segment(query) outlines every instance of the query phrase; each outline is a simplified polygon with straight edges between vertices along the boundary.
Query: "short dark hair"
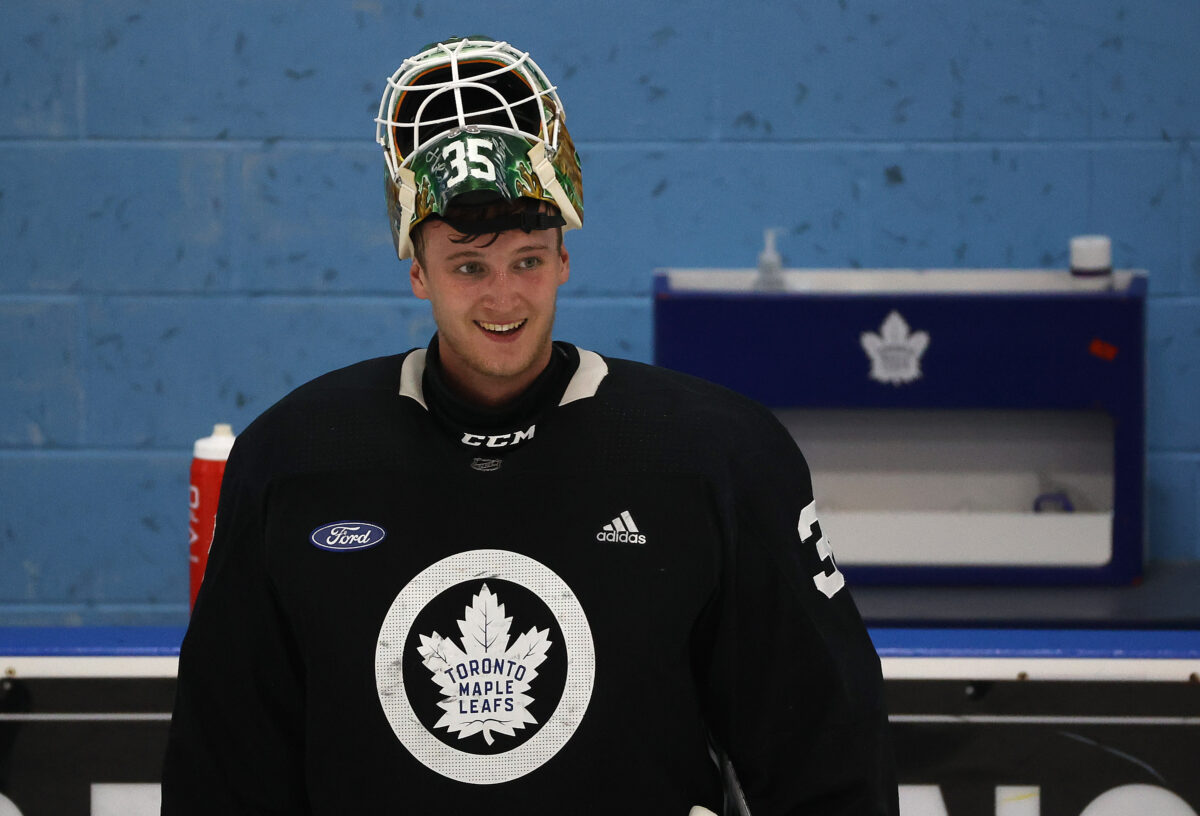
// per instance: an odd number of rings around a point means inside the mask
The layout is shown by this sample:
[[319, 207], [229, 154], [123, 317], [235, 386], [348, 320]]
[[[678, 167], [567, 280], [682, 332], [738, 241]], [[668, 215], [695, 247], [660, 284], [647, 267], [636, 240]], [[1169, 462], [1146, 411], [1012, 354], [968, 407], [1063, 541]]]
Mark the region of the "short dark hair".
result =
[[[485, 246], [489, 246], [496, 241], [504, 230], [492, 230], [494, 220], [507, 216], [519, 216], [525, 214], [559, 215], [558, 209], [547, 202], [529, 198], [522, 198], [513, 200], [497, 200], [482, 204], [474, 203], [452, 203], [443, 214], [430, 215], [413, 229], [410, 234], [414, 257], [421, 265], [425, 265], [423, 225], [431, 220], [443, 220], [461, 234], [451, 240], [456, 243], [471, 243], [488, 234], [492, 237]], [[557, 249], [561, 251], [563, 240], [563, 226], [550, 227], [557, 233]], [[476, 231], [471, 227], [476, 224], [482, 228]]]

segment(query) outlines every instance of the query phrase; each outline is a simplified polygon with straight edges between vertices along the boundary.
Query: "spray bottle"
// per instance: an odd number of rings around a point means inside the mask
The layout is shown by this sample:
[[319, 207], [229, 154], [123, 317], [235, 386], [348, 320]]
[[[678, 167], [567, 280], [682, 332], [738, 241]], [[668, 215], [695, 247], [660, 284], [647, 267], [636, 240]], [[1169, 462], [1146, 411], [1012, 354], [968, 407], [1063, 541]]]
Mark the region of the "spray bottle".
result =
[[776, 248], [776, 230], [767, 228], [764, 232], [764, 248], [758, 257], [758, 275], [756, 281], [756, 288], [763, 291], [781, 291], [786, 288], [782, 269], [782, 259]]

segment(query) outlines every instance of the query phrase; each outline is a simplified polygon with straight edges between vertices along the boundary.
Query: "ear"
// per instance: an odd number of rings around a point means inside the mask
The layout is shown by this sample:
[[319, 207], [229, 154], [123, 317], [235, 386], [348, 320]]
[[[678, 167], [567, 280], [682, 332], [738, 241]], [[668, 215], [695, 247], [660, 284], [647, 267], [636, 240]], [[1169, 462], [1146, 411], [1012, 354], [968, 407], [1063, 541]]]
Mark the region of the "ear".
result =
[[427, 286], [427, 274], [418, 260], [414, 257], [411, 262], [409, 277], [410, 277], [410, 284], [414, 295], [420, 299], [429, 299], [429, 294]]
[[557, 284], [561, 285], [567, 282], [570, 276], [570, 257], [564, 243], [559, 250], [561, 264], [561, 268]]

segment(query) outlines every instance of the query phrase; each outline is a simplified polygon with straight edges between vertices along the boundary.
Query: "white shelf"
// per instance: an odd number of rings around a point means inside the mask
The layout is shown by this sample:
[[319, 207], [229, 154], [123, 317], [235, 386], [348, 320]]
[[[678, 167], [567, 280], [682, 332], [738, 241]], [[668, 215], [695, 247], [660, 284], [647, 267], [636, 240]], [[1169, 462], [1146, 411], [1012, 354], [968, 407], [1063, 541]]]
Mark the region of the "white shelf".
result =
[[839, 564], [880, 566], [999, 567], [1026, 566], [1049, 567], [1099, 567], [1111, 559], [1112, 512], [1041, 513], [869, 512], [822, 511], [817, 507], [823, 530], [828, 537]]
[[[787, 269], [782, 272], [783, 289], [769, 292], [833, 294], [865, 293], [875, 295], [889, 293], [960, 293], [979, 294], [1127, 290], [1135, 275], [1146, 274], [1138, 270], [1115, 270], [1110, 278], [1074, 278], [1068, 270], [979, 269], [975, 270], [951, 269]], [[676, 291], [746, 293], [757, 292], [758, 271], [754, 269], [698, 268], [661, 270], [669, 279], [671, 289]]]

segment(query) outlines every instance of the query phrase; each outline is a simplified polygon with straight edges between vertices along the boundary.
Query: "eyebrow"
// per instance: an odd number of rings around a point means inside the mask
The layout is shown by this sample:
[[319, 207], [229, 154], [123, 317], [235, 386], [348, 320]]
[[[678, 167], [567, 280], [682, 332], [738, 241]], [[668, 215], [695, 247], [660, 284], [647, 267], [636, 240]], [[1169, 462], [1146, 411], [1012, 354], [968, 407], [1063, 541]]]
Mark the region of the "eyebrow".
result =
[[[467, 248], [453, 253], [446, 257], [447, 261], [476, 258], [481, 257], [485, 255], [484, 251], [475, 249]], [[553, 252], [555, 248], [551, 245], [529, 244], [513, 250], [513, 254], [519, 254], [533, 252]]]

